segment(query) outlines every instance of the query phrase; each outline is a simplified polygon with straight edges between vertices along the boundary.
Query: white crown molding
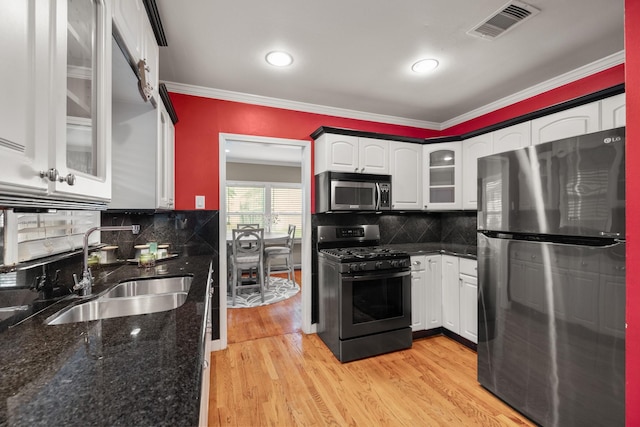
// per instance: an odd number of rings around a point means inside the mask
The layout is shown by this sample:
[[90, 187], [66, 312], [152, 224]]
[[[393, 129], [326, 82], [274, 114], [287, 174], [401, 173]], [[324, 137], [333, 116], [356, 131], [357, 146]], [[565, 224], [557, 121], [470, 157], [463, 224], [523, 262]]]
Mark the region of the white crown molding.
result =
[[183, 94], [285, 109], [375, 122], [399, 125], [432, 130], [444, 130], [450, 127], [473, 119], [535, 96], [596, 73], [624, 63], [625, 59], [625, 52], [621, 51], [609, 56], [504, 98], [454, 118], [441, 123], [425, 121], [358, 111], [314, 104], [300, 102], [205, 87], [172, 82], [164, 82], [169, 91]]
[[423, 129], [440, 130], [440, 124], [435, 122], [431, 122], [405, 118], [358, 111], [333, 107], [262, 96], [205, 87], [172, 82], [164, 82], [167, 88], [170, 92], [245, 103], [304, 112], [312, 113], [383, 123], [414, 127]]
[[440, 131], [450, 127], [484, 115], [551, 90], [610, 68], [625, 63], [625, 52], [621, 51], [584, 66], [551, 79], [509, 96], [444, 122], [440, 126]]

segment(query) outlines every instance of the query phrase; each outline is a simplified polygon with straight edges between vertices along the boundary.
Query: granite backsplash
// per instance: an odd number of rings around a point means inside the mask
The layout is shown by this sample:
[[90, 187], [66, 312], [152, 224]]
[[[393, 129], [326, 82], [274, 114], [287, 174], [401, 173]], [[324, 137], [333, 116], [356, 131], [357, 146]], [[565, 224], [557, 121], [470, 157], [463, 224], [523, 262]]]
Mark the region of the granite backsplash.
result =
[[375, 214], [351, 214], [347, 213], [317, 214], [312, 216], [312, 225], [314, 229], [319, 225], [345, 225], [378, 224], [381, 232], [381, 244], [425, 243], [438, 242], [468, 245], [477, 245], [476, 231], [477, 225], [477, 215], [475, 211], [457, 211], [453, 212], [406, 213], [398, 214], [393, 213]]

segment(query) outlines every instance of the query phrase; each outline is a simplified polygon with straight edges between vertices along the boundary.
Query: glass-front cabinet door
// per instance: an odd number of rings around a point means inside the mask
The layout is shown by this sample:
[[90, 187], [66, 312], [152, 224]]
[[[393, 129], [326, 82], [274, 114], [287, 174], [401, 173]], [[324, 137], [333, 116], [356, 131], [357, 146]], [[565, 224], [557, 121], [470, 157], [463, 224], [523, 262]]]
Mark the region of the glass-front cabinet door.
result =
[[56, 38], [57, 42], [57, 64], [58, 88], [53, 88], [59, 95], [53, 99], [57, 103], [56, 116], [56, 139], [54, 161], [50, 168], [57, 170], [57, 179], [52, 179], [55, 172], [49, 178], [53, 186], [53, 192], [83, 199], [108, 200], [111, 196], [110, 146], [111, 122], [111, 16], [109, 0], [69, 0], [57, 2]]
[[462, 178], [461, 159], [461, 142], [457, 142], [432, 144], [423, 146], [423, 199], [424, 209], [429, 210], [437, 210], [462, 209], [461, 190]]

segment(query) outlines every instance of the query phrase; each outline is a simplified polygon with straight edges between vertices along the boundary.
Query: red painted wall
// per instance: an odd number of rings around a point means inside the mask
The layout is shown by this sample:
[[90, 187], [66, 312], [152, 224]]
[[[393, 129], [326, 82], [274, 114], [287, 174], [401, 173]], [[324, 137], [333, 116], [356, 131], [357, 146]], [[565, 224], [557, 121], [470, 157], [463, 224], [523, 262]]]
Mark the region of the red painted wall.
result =
[[230, 133], [293, 139], [312, 141], [309, 135], [321, 126], [337, 127], [420, 138], [426, 138], [440, 135], [438, 131], [316, 114], [214, 99], [171, 93], [170, 97], [179, 118], [176, 128], [175, 164], [176, 210], [187, 210], [195, 208], [195, 195], [205, 195], [207, 210], [219, 210], [219, 133]]
[[[638, 322], [640, 318], [640, 290], [637, 283], [640, 272], [640, 263], [636, 262], [639, 250], [638, 239], [640, 232], [640, 198], [640, 192], [627, 190], [626, 197], [626, 228], [627, 232], [626, 317], [627, 326], [626, 343], [626, 426], [640, 426], [640, 326]], [[626, 147], [626, 177], [627, 189], [635, 189], [640, 188], [640, 175], [634, 167], [640, 163], [640, 146], [635, 143], [640, 135], [640, 124], [634, 120], [640, 113], [640, 3], [636, 0], [625, 0], [625, 28], [626, 64], [625, 77], [627, 126], [626, 127], [627, 142]]]

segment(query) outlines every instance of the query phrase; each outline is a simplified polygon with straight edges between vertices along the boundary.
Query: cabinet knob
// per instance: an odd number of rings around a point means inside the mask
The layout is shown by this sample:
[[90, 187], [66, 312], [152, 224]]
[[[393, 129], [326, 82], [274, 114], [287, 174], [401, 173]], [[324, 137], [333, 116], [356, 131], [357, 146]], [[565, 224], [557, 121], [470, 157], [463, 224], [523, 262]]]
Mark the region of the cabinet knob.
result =
[[52, 168], [47, 171], [40, 171], [39, 174], [41, 178], [47, 178], [49, 181], [54, 182], [58, 180], [59, 174], [58, 170], [56, 168]]
[[429, 205], [424, 205], [425, 210], [428, 206]]
[[364, 172], [365, 168], [364, 167], [360, 169], [360, 172]]
[[62, 183], [66, 182], [68, 185], [72, 186], [75, 184], [76, 178], [74, 174], [69, 173], [64, 177], [60, 177], [59, 176], [58, 181]]
[[419, 265], [422, 263], [419, 261], [414, 261], [413, 265], [414, 264], [415, 265]]

